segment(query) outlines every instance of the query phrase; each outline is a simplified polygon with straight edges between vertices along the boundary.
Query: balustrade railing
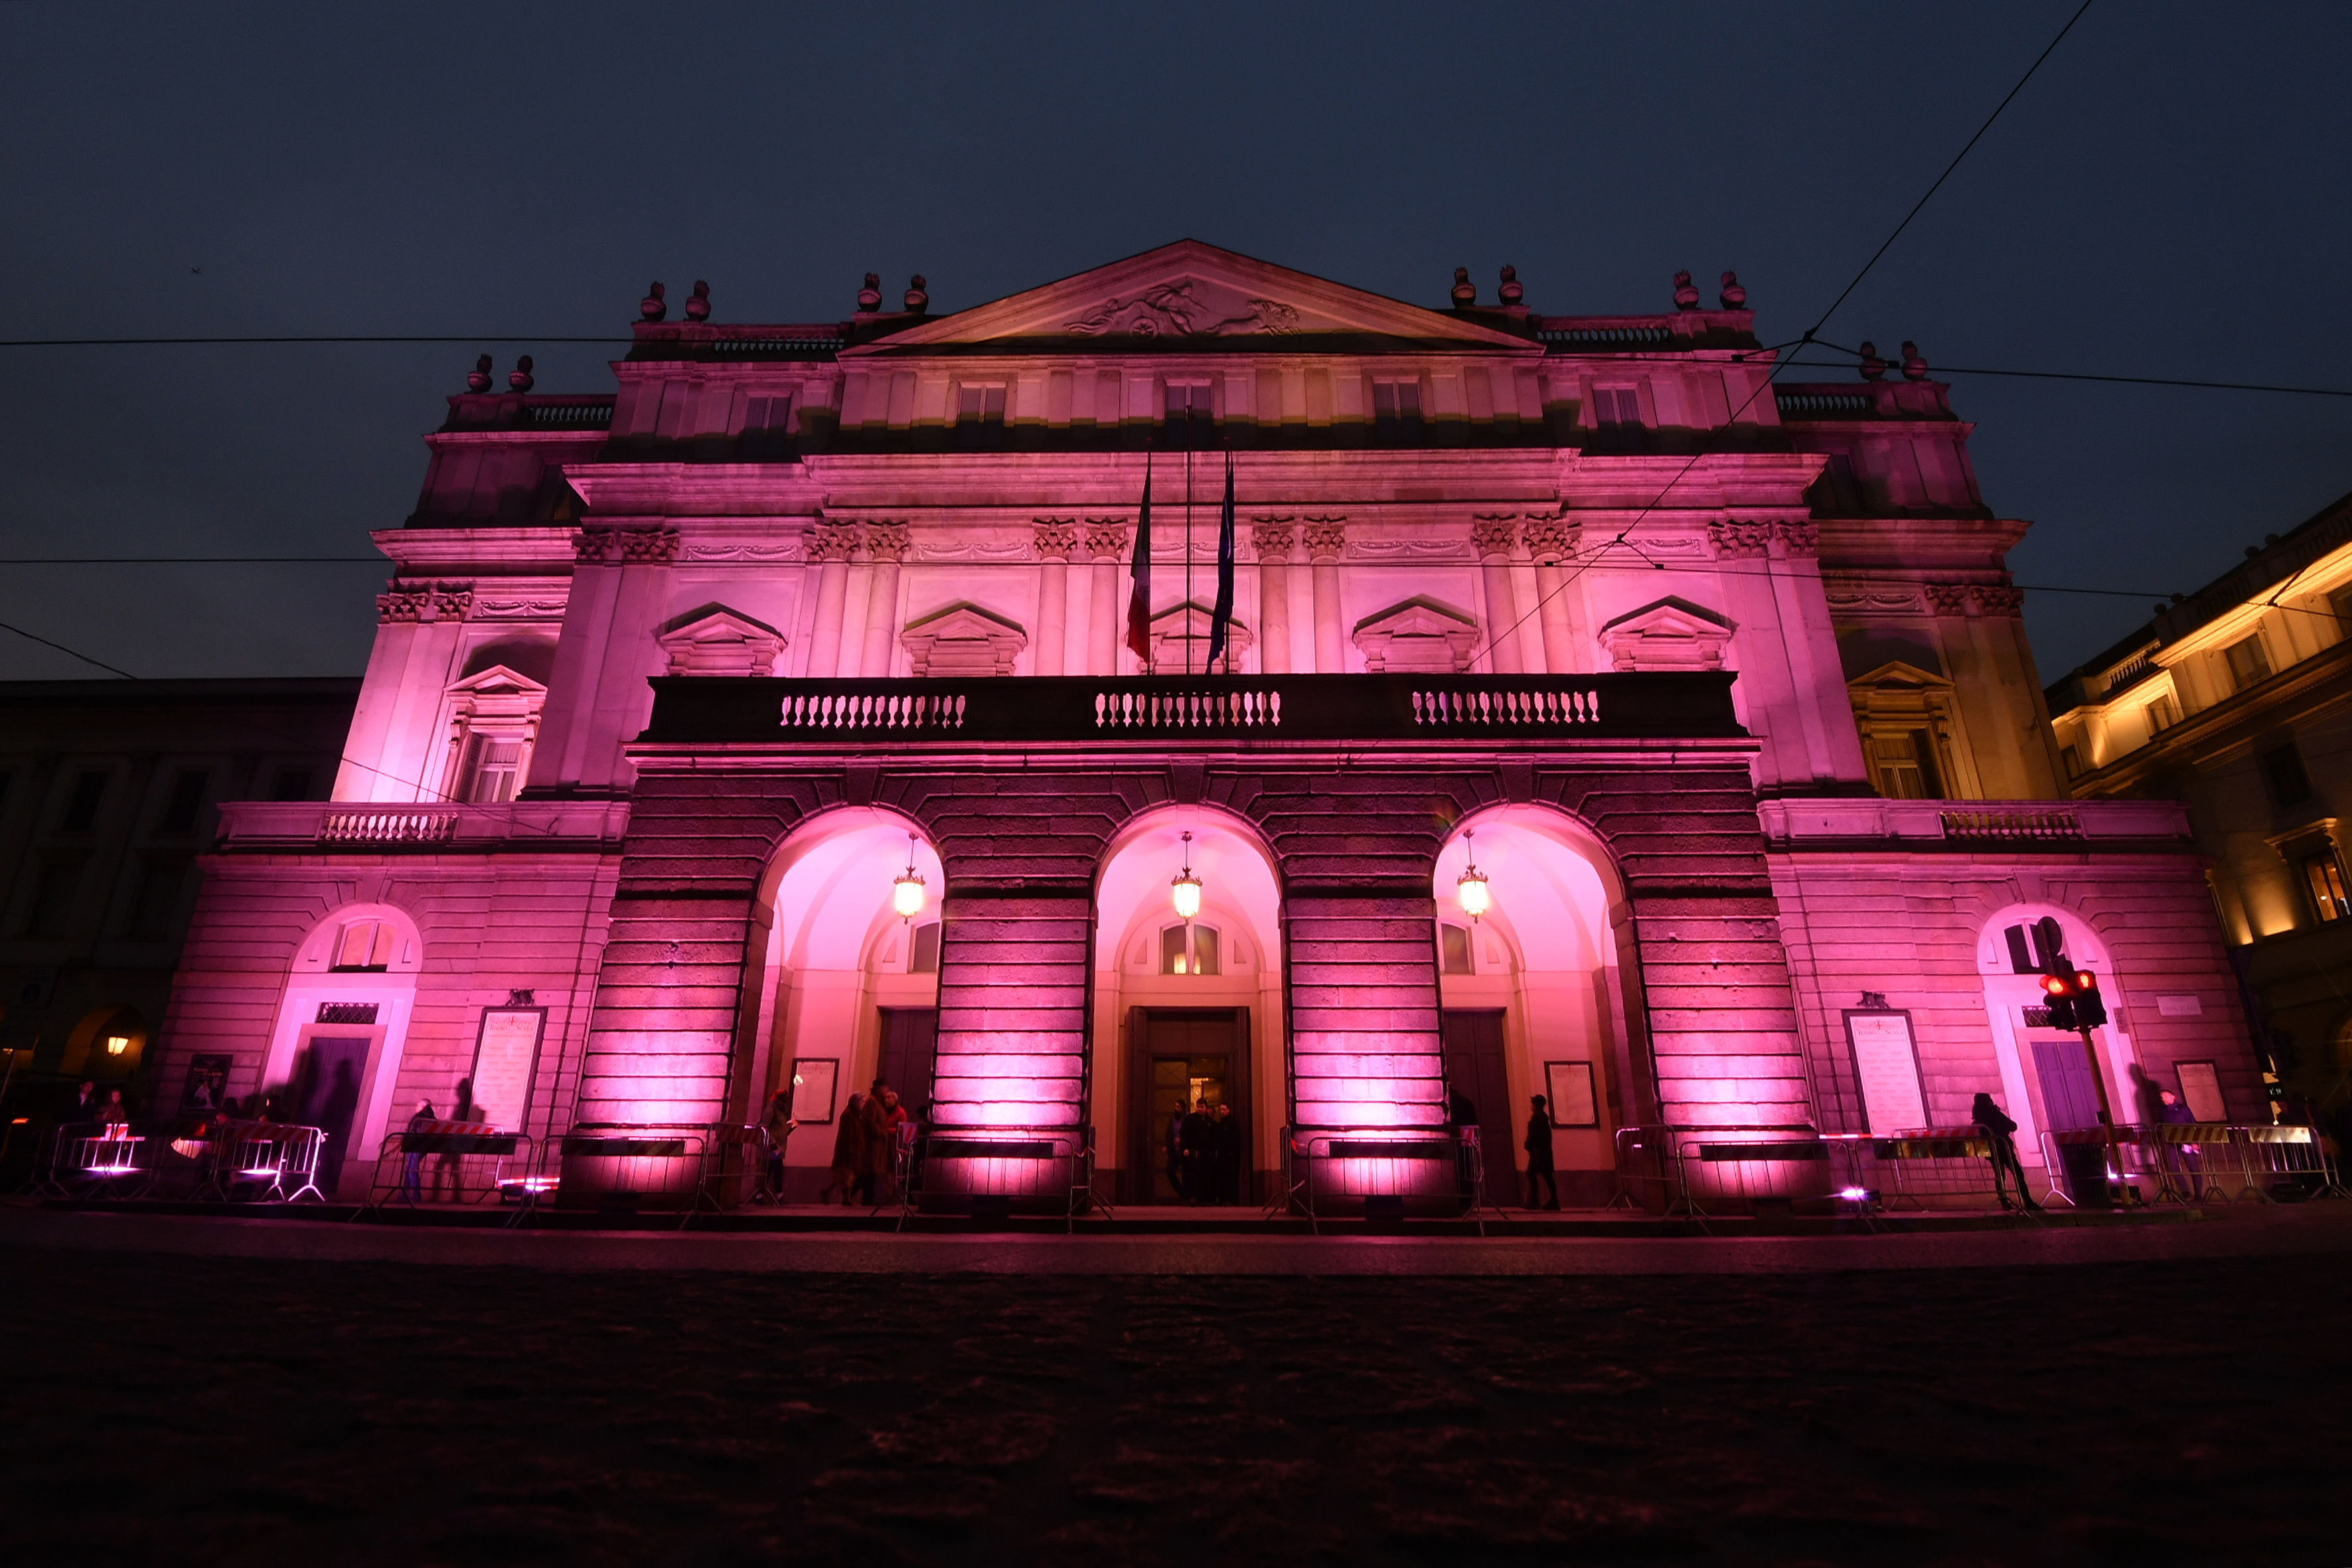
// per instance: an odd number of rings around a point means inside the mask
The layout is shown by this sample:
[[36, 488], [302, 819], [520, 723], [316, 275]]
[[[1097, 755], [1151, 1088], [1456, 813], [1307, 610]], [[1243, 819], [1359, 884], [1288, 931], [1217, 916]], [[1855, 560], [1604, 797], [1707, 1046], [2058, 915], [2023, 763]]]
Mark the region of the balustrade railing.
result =
[[1745, 739], [1730, 704], [1731, 675], [1720, 672], [1539, 677], [1411, 674], [1207, 677], [945, 677], [889, 679], [662, 677], [653, 679], [656, 701], [643, 742], [659, 744], [830, 740], [920, 742], [1033, 742], [1202, 739], [1276, 742]]
[[379, 844], [392, 845], [446, 842], [455, 836], [458, 814], [454, 809], [369, 807], [351, 810], [329, 811], [320, 816], [317, 838], [321, 844]]
[[1959, 839], [1982, 839], [2001, 841], [2069, 839], [2084, 837], [2082, 821], [2074, 808], [2060, 806], [2031, 809], [1946, 810], [1941, 814], [1945, 837]]

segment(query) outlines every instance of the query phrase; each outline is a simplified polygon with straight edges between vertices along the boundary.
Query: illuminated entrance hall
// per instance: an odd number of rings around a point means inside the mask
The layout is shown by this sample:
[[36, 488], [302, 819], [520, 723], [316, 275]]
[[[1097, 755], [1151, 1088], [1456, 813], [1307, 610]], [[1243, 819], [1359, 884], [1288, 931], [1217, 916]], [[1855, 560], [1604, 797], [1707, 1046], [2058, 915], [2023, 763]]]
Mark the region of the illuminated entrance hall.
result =
[[[283, 1094], [331, 1047], [350, 1058], [343, 1164], [372, 1168], [418, 1102], [446, 1105], [483, 1064], [491, 1014], [530, 1029], [488, 1114], [539, 1146], [739, 1147], [777, 1089], [798, 1084], [782, 1195], [803, 1202], [824, 1184], [850, 1094], [887, 1076], [914, 1118], [925, 1205], [1064, 1212], [1088, 1162], [1106, 1202], [1313, 1200], [1323, 1213], [1459, 1213], [1469, 1127], [1490, 1201], [1519, 1199], [1534, 1096], [1566, 1203], [1664, 1202], [1658, 1152], [1733, 1205], [1757, 1162], [1707, 1146], [1966, 1126], [1982, 1091], [2032, 1133], [2066, 1132], [2076, 1085], [2046, 1081], [1995, 931], [2019, 908], [2052, 914], [2101, 957], [2114, 1019], [2092, 1045], [2112, 1101], [2187, 1082], [2233, 1121], [2263, 1106], [2237, 994], [2179, 808], [2159, 802], [2067, 801], [2003, 554], [2026, 533], [1979, 493], [1948, 387], [1928, 376], [1774, 384], [1742, 295], [1630, 315], [1552, 315], [1463, 282], [1425, 308], [1186, 240], [947, 316], [866, 289], [845, 321], [743, 325], [647, 301], [609, 391], [452, 394], [413, 515], [372, 535], [394, 566], [331, 801], [227, 804], [153, 1059], [162, 1093]], [[401, 938], [383, 963], [345, 964], [327, 935], [367, 921]], [[611, 1170], [591, 1157], [559, 1162], [564, 1205], [601, 1205]]]

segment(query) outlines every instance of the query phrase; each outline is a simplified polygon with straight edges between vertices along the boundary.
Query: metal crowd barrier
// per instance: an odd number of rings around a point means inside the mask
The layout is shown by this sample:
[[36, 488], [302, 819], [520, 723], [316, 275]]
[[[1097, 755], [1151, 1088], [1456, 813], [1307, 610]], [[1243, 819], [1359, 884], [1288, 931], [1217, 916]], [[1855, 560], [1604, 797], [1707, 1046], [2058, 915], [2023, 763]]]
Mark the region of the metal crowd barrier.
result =
[[681, 1223], [681, 1229], [698, 1213], [719, 1213], [746, 1205], [765, 1177], [766, 1158], [773, 1145], [764, 1124], [721, 1125], [712, 1127], [705, 1145], [693, 1203]]
[[646, 1125], [579, 1124], [562, 1137], [557, 1146], [563, 1167], [576, 1161], [599, 1161], [595, 1184], [599, 1208], [622, 1209], [695, 1205], [710, 1132], [705, 1124]]
[[157, 1176], [155, 1137], [135, 1131], [130, 1122], [59, 1124], [51, 1132], [47, 1163], [34, 1190], [37, 1194], [62, 1197], [88, 1196], [93, 1191], [111, 1189], [121, 1183], [131, 1188], [127, 1196], [140, 1196], [152, 1188]]
[[414, 1129], [405, 1128], [384, 1138], [373, 1171], [365, 1210], [373, 1213], [395, 1203], [413, 1208], [429, 1205], [457, 1207], [509, 1199], [515, 1178], [534, 1175], [538, 1145], [526, 1134], [504, 1130], [487, 1122], [436, 1121]]
[[215, 1120], [205, 1124], [196, 1159], [200, 1175], [193, 1195], [195, 1200], [294, 1202], [308, 1196], [323, 1204], [328, 1200], [316, 1183], [327, 1137], [320, 1128], [257, 1121]]
[[1090, 1126], [1005, 1126], [919, 1129], [911, 1121], [901, 1125], [894, 1150], [894, 1168], [898, 1188], [898, 1228], [921, 1209], [925, 1182], [940, 1161], [1019, 1161], [1033, 1166], [1066, 1161], [1066, 1170], [1059, 1179], [1013, 1181], [1004, 1168], [975, 1173], [992, 1179], [995, 1191], [971, 1185], [963, 1189], [980, 1209], [982, 1200], [999, 1200], [1007, 1212], [1015, 1199], [1049, 1197], [1057, 1193], [1069, 1229], [1080, 1214], [1095, 1206], [1109, 1213], [1109, 1205], [1094, 1194], [1094, 1129]]
[[[2205, 1123], [2120, 1124], [2114, 1130], [2123, 1168], [2108, 1170], [2108, 1180], [2129, 1193], [2137, 1191], [2133, 1177], [2147, 1178], [2153, 1189], [2142, 1201], [2184, 1203], [2277, 1201], [2273, 1187], [2290, 1183], [2305, 1187], [2312, 1198], [2350, 1196], [2318, 1131], [2296, 1124]], [[2105, 1128], [2064, 1130], [2042, 1135], [2053, 1177], [2064, 1162], [2061, 1150], [2106, 1145]], [[2071, 1203], [2073, 1198], [2060, 1190], [2052, 1195]]]
[[[1319, 1198], [1315, 1173], [1319, 1161], [1365, 1159], [1413, 1162], [1445, 1161], [1453, 1163], [1459, 1194], [1462, 1166], [1461, 1128], [1451, 1126], [1423, 1129], [1405, 1127], [1300, 1127], [1283, 1128], [1281, 1140], [1282, 1167], [1276, 1194], [1265, 1211], [1268, 1216], [1289, 1212], [1303, 1213], [1309, 1220], [1311, 1233], [1319, 1234]], [[1342, 1196], [1386, 1195], [1339, 1194]]]

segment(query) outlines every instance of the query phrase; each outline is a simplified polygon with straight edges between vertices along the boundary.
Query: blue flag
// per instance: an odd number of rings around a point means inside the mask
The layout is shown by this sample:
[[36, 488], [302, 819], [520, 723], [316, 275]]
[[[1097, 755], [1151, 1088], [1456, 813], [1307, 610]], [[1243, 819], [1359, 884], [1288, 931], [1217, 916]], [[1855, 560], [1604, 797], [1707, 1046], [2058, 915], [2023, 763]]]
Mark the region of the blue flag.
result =
[[1220, 527], [1217, 558], [1217, 587], [1210, 630], [1205, 671], [1214, 671], [1216, 661], [1227, 646], [1234, 595], [1235, 532], [1234, 468], [1231, 451], [1226, 454], [1225, 489]]

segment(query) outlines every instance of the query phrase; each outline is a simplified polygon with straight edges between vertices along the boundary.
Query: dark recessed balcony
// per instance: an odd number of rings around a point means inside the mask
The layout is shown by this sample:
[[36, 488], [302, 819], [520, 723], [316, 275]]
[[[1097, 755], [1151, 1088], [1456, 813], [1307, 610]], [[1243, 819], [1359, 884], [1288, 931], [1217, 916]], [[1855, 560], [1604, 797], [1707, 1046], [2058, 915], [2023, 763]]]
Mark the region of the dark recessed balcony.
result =
[[964, 744], [1077, 742], [1601, 742], [1746, 739], [1732, 709], [1730, 672], [1510, 677], [1433, 674], [1103, 677], [995, 677], [870, 679], [675, 677], [654, 678], [656, 700], [645, 743]]

